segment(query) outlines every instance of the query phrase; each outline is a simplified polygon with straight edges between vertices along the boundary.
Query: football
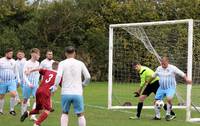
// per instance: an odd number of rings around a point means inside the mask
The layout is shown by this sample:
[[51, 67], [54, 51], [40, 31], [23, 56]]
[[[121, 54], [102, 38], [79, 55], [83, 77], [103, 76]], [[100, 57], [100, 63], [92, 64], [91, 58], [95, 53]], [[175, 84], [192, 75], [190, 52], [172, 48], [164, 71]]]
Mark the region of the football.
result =
[[158, 109], [160, 109], [164, 106], [164, 102], [162, 100], [158, 100], [155, 102], [155, 106], [156, 105]]

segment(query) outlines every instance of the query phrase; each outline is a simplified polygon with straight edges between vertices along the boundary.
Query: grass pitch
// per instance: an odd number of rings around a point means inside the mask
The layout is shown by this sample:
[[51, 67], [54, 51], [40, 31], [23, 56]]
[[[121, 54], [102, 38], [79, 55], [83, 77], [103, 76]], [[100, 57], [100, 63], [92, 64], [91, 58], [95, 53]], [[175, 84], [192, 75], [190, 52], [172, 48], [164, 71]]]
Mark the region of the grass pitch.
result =
[[[129, 116], [131, 116], [135, 115], [135, 110], [108, 110], [107, 107], [107, 83], [102, 83], [104, 82], [99, 83], [95, 82], [96, 83], [90, 83], [90, 85], [84, 89], [85, 105], [85, 115], [87, 123], [87, 126], [162, 126], [195, 126], [200, 124], [195, 123], [191, 123], [185, 122], [185, 110], [175, 110], [177, 117], [175, 120], [168, 122], [163, 118], [161, 119], [163, 120], [157, 121], [151, 120], [151, 119], [154, 115], [154, 110], [144, 110], [142, 111], [142, 115], [140, 120], [129, 120]], [[13, 117], [14, 116], [9, 115], [9, 96], [7, 95], [5, 101], [6, 99], [6, 103], [4, 107], [4, 111], [5, 115], [1, 116], [0, 117], [0, 126], [29, 126], [33, 125], [33, 122], [28, 119], [27, 119], [22, 123], [18, 120], [20, 120], [20, 105], [16, 106], [16, 108], [17, 116]], [[42, 126], [59, 126], [60, 124], [61, 107], [60, 100], [60, 91], [59, 89], [53, 97], [55, 111], [49, 115], [49, 116], [42, 124]], [[69, 117], [69, 126], [78, 126], [77, 119], [77, 118], [72, 109], [71, 109]], [[133, 85], [133, 90], [137, 87]], [[148, 99], [153, 99], [153, 95]], [[164, 116], [164, 112], [162, 112], [163, 117], [165, 117]], [[137, 100], [135, 99], [133, 98], [133, 100]], [[152, 102], [151, 100], [148, 101]], [[137, 101], [134, 102], [137, 103]], [[200, 113], [199, 116], [200, 118]]]

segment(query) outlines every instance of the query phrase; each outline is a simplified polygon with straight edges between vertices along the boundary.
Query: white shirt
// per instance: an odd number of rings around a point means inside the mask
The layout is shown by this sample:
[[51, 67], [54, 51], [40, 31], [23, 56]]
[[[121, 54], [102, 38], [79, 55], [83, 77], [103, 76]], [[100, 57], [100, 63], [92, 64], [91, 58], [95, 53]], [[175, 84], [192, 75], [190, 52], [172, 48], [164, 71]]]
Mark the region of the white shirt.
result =
[[17, 62], [13, 59], [8, 59], [5, 57], [1, 58], [0, 59], [0, 82], [3, 82], [14, 81], [16, 78], [19, 84], [20, 82], [20, 80], [18, 71], [16, 63]]
[[[62, 95], [67, 94], [78, 95], [82, 95], [83, 91], [83, 85], [84, 85], [89, 82], [90, 78], [91, 78], [89, 73], [84, 63], [80, 61], [73, 58], [69, 58], [69, 59], [64, 60], [60, 62], [58, 68], [57, 77], [62, 77], [62, 86], [61, 93]], [[84, 82], [82, 82], [82, 73], [84, 77]]]
[[168, 64], [168, 67], [164, 69], [162, 66], [159, 66], [156, 70], [153, 76], [154, 77], [159, 76], [160, 79], [159, 80], [160, 87], [163, 89], [167, 89], [172, 87], [175, 88], [176, 88], [176, 80], [175, 75], [177, 74], [182, 77], [186, 76], [184, 75], [186, 74], [175, 66], [174, 65]]
[[26, 85], [34, 84], [32, 85], [37, 86], [38, 86], [39, 81], [39, 77], [40, 75], [38, 71], [33, 72], [28, 75], [27, 76], [26, 71], [30, 71], [34, 69], [38, 69], [39, 67], [39, 62], [37, 61], [34, 62], [30, 60], [28, 60], [24, 66], [23, 72], [23, 76], [25, 84]]
[[56, 62], [54, 60], [50, 60], [46, 58], [46, 59], [43, 60], [40, 64], [40, 68], [46, 68], [44, 69], [52, 70], [52, 66], [53, 62]]
[[16, 62], [16, 63], [19, 73], [20, 80], [23, 81], [23, 72], [24, 66], [26, 62], [26, 58], [22, 58], [21, 60], [17, 59]]

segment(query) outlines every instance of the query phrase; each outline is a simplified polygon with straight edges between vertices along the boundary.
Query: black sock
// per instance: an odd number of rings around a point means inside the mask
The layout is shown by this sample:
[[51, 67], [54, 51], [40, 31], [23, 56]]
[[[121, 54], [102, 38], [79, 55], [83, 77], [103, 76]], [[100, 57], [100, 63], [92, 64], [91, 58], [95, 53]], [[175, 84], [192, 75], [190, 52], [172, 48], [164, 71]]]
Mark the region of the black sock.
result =
[[175, 112], [172, 110], [171, 109], [170, 115], [175, 115]]
[[[163, 104], [165, 105], [163, 107], [166, 112], [167, 110], [167, 104]], [[170, 115], [175, 115], [175, 112], [172, 110], [171, 109]]]
[[166, 112], [167, 110], [167, 104], [163, 104], [165, 105], [163, 107]]
[[143, 106], [143, 102], [139, 102], [137, 108], [137, 115], [136, 115], [139, 119]]

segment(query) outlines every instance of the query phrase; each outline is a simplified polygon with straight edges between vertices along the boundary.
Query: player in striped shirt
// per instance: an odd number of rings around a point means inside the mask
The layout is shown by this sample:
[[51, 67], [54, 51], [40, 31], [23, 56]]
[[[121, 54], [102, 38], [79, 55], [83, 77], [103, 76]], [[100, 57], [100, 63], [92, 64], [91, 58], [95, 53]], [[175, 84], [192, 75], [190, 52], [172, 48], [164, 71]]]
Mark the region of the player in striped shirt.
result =
[[0, 115], [4, 114], [3, 113], [4, 99], [5, 94], [8, 92], [9, 92], [11, 96], [10, 101], [10, 114], [14, 116], [16, 115], [16, 112], [14, 111], [15, 101], [16, 94], [17, 82], [19, 85], [20, 81], [17, 67], [16, 62], [12, 57], [13, 57], [13, 50], [11, 49], [7, 49], [5, 55], [5, 57], [1, 58], [0, 59]]
[[[17, 56], [16, 64], [19, 72], [20, 81], [20, 85], [22, 89], [24, 88], [22, 88], [24, 84], [23, 79], [23, 69], [26, 62], [25, 54], [23, 50], [18, 50], [17, 53], [16, 57]], [[20, 99], [18, 93], [17, 92], [17, 96], [16, 99], [18, 103], [20, 103]]]
[[53, 57], [53, 52], [51, 50], [47, 50], [46, 55], [46, 60], [45, 58], [42, 62], [41, 60], [40, 67], [40, 68], [44, 68], [50, 70], [52, 70], [52, 63], [54, 62]]
[[[176, 80], [175, 76], [178, 75], [182, 77], [188, 84], [191, 84], [192, 82], [186, 75], [186, 74], [175, 66], [170, 64], [169, 65], [169, 61], [167, 57], [163, 57], [161, 61], [161, 66], [158, 67], [152, 77], [149, 81], [150, 82], [156, 77], [158, 76], [160, 78], [159, 81], [160, 86], [159, 87], [156, 93], [155, 100], [163, 100], [163, 99], [166, 95], [167, 103], [167, 108], [166, 115], [165, 119], [168, 121], [172, 120], [173, 118], [174, 117], [170, 115], [170, 112], [172, 108], [172, 102], [174, 95], [176, 91]], [[154, 119], [156, 120], [160, 120], [160, 110], [155, 104], [155, 109], [156, 115]]]
[[[67, 58], [67, 59], [60, 62], [59, 64], [56, 78], [55, 83], [57, 86], [60, 82], [60, 81], [62, 77], [62, 87], [61, 92], [62, 98], [62, 111], [61, 122], [61, 126], [68, 126], [68, 115], [70, 108], [71, 104], [73, 104], [74, 108], [74, 112], [76, 113], [78, 118], [78, 122], [79, 126], [86, 126], [86, 121], [84, 115], [84, 111], [83, 92], [83, 87], [86, 86], [87, 82], [88, 84], [91, 77], [84, 63], [80, 61], [75, 59], [75, 48], [70, 46], [65, 49], [65, 54]], [[82, 74], [84, 76], [84, 80], [82, 83]]]
[[[38, 61], [40, 57], [40, 50], [36, 48], [32, 48], [34, 49], [31, 49], [30, 54], [31, 52], [31, 59], [27, 61], [24, 67], [23, 72], [24, 83], [23, 88], [23, 99], [24, 99], [21, 109], [21, 113], [23, 114], [26, 110], [27, 112], [27, 101], [30, 97], [32, 95], [34, 99], [35, 97], [36, 91], [39, 85], [38, 86], [39, 81], [39, 77], [40, 75], [38, 71], [33, 72], [30, 74], [26, 74], [30, 71], [34, 69], [38, 69], [39, 67], [39, 63]], [[33, 120], [37, 120], [34, 114], [33, 116], [32, 114], [31, 119]], [[36, 104], [34, 101], [33, 108], [34, 110], [35, 108]]]

